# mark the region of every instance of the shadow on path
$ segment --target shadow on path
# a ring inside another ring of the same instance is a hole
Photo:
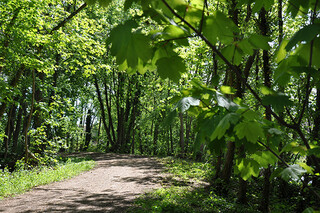
[[[130,206],[136,196],[154,188],[160,187],[159,182],[163,179],[160,175],[161,168],[161,164],[152,158],[128,155],[93,153],[77,153],[70,156],[85,157],[89,157],[93,159],[97,162],[97,166],[93,170],[89,171],[69,180],[55,183],[44,186],[40,186],[35,188],[31,191],[13,198],[10,198],[0,201],[0,212],[21,212],[25,213],[38,212],[125,212]]]

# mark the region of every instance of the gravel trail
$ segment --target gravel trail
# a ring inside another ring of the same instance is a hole
[[[140,157],[128,155],[108,154],[87,153],[83,155],[89,155],[97,162],[97,166],[93,169],[78,176],[68,180],[37,187],[26,193],[12,198],[8,198],[0,201],[0,212],[10,213],[17,212],[21,213],[38,212],[125,212],[131,205],[133,200],[136,196],[152,189],[160,187],[159,183],[161,178],[160,174],[161,166],[156,160],[146,157]]]

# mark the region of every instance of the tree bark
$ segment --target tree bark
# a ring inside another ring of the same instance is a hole
[[[112,140],[112,136],[111,136],[109,127],[107,126],[106,119],[104,104],[102,100],[102,98],[99,86],[98,81],[96,76],[94,76],[94,82],[98,99],[100,106],[101,113],[102,117],[102,121],[105,128],[108,140],[111,144],[112,146],[114,145],[114,141]],[[109,147],[108,145],[106,149],[110,148]]]
[[[183,113],[180,112],[179,114],[180,126],[180,138],[179,142],[181,151],[180,152],[181,156],[184,157],[185,155],[185,145],[184,130],[184,122]]]
[[[269,165],[268,168],[265,168],[263,174],[264,172],[264,182],[260,206],[260,210],[265,213],[269,212],[270,194],[270,183],[271,169]],[[263,54],[262,56],[263,62],[263,66],[264,84],[266,87],[271,88],[271,77],[270,58],[269,53],[267,50],[263,50]],[[260,20],[260,24],[259,27],[262,35],[267,36],[268,36],[269,30],[269,26],[267,20],[267,11],[263,8],[262,8],[259,15]],[[270,121],[271,121],[271,108],[267,108],[265,114],[266,119]],[[268,142],[267,140],[267,145],[269,146]]]
[[[85,134],[85,143],[84,150],[87,150],[90,144],[91,138],[91,133],[92,125],[91,127],[92,123],[91,125],[92,115],[91,110],[88,110],[86,121]]]

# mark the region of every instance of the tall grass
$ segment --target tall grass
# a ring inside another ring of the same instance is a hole
[[[76,162],[70,159],[63,163],[58,164],[53,167],[40,167],[29,170],[22,169],[18,169],[11,173],[6,169],[3,171],[0,170],[0,200],[5,197],[9,197],[14,195],[23,193],[27,191],[36,186],[47,184],[52,182],[59,181],[73,177],[78,175],[82,172],[87,171],[91,169],[95,166],[95,162],[91,160],[86,160],[82,161],[76,160]]]

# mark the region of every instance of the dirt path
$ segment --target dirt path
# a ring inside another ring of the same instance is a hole
[[[76,177],[66,181],[53,183],[48,185],[37,187],[31,191],[13,198],[6,199],[0,202],[0,212],[21,212],[25,213],[30,212],[125,212],[128,208],[136,196],[144,192],[161,186],[159,184],[161,165],[153,159],[145,157],[138,157],[125,155],[107,154],[95,154],[91,153],[92,158],[97,161],[97,166],[92,170],[84,173]]]

